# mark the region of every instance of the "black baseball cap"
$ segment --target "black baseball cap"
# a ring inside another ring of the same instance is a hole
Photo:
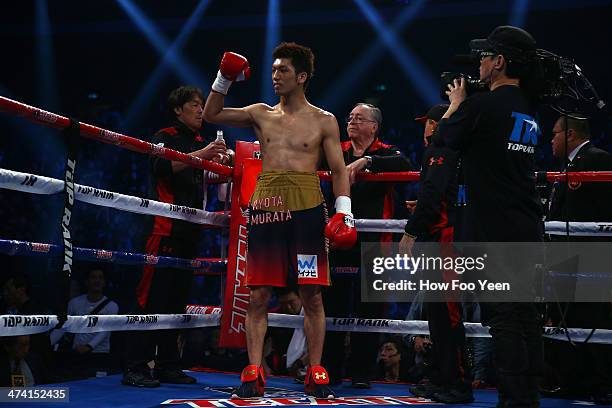
[[[424,123],[429,119],[439,122],[447,110],[449,106],[448,104],[438,104],[431,107],[424,116],[416,117],[415,120]]]
[[[519,56],[523,53],[535,52],[536,48],[536,41],[528,32],[521,28],[509,25],[496,27],[486,39],[474,39],[470,41],[470,48],[472,52],[478,54],[484,51],[494,51],[502,54],[508,54],[514,56]]]

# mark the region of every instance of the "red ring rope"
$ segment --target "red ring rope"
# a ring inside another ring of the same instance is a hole
[[[219,174],[228,176],[232,174],[233,168],[206,160],[170,149],[154,145],[148,142],[91,125],[84,123],[80,123],[80,135],[86,137],[97,140],[105,143],[112,144],[137,152],[153,155],[174,161],[179,161],[187,164],[193,167],[211,171]],[[63,129],[69,126],[70,120],[66,117],[49,112],[0,96],[0,110],[14,115],[23,117],[35,123],[54,128]]]
[[[148,142],[84,123],[80,123],[80,132],[82,136],[97,140],[105,143],[112,144],[137,152],[153,155],[174,161],[179,161],[194,167],[208,170],[221,175],[228,176],[232,175],[234,168],[206,160],[170,149],[154,145]],[[63,129],[69,126],[69,119],[63,116],[43,110],[0,96],[0,110],[14,115],[23,117],[35,123],[54,128]],[[397,173],[361,173],[357,175],[357,180],[362,181],[380,182],[403,181],[418,181],[420,172],[399,172]],[[612,182],[612,172],[567,172],[567,182]],[[546,181],[553,182],[566,180],[566,172],[546,172]],[[331,181],[330,172],[319,172],[319,176],[322,180]]]

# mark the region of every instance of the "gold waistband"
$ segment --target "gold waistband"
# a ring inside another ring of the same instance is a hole
[[[308,172],[286,171],[265,171],[258,176],[257,183],[250,203],[252,208],[256,210],[271,211],[292,211],[303,210],[313,208],[319,205],[323,202],[323,196],[320,187],[320,180],[316,173]]]

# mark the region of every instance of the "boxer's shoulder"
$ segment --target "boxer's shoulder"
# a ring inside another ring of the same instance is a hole
[[[310,114],[314,115],[318,120],[323,121],[335,121],[335,116],[330,112],[311,104],[309,104],[309,108]]]

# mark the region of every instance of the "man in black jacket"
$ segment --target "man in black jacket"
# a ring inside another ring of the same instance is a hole
[[[414,205],[413,214],[405,228],[405,233],[400,245],[409,245],[417,239],[423,242],[435,242],[452,240],[454,221],[454,210],[457,194],[457,173],[459,162],[458,153],[445,146],[439,137],[433,138],[434,133],[442,116],[448,108],[449,104],[441,104],[431,107],[425,116],[417,119],[425,124],[424,135],[424,142],[426,149],[423,155],[422,164],[420,173],[418,199]]]
[[[365,103],[358,103],[352,110],[347,119],[347,132],[350,140],[342,143],[342,149],[351,184],[352,211],[355,218],[364,219],[392,219],[393,209],[393,186],[388,183],[355,181],[355,175],[361,171],[380,172],[398,172],[411,170],[409,160],[395,146],[384,144],[378,136],[382,122],[382,113],[378,107]],[[329,316],[340,317],[350,316],[365,318],[381,318],[384,311],[384,303],[365,303],[361,301],[360,294],[361,290],[358,273],[361,262],[361,242],[390,242],[393,236],[388,233],[368,233],[358,232],[357,242],[350,250],[330,251],[330,264],[335,269],[334,285],[330,287],[324,297],[326,310]],[[378,348],[377,334],[352,332],[351,337],[351,352],[348,363],[348,373],[352,378],[353,387],[368,388],[375,371]],[[332,382],[336,383],[341,379],[345,332],[329,332],[326,336],[324,357]]]
[[[536,43],[532,36],[524,30],[510,26],[499,26],[485,39],[471,40],[470,47],[480,58],[480,80],[488,85],[490,92],[475,94],[466,98],[466,81],[462,79],[449,85],[450,106],[440,122],[438,131],[446,146],[460,151],[468,201],[465,213],[466,239],[473,242],[541,242],[543,238],[541,206],[535,185],[535,147],[541,134],[531,98],[522,87],[536,57]],[[483,316],[482,323],[490,326],[498,375],[499,407],[539,407],[538,375],[542,372],[542,352],[541,327],[535,306],[531,303],[481,303]],[[534,267],[523,258],[507,254],[512,262],[512,271]]]
[[[546,220],[555,221],[612,221],[612,211],[610,204],[612,197],[612,187],[611,183],[595,182],[575,182],[567,184],[558,182],[554,184],[549,204],[549,212]],[[556,121],[552,131],[553,135],[552,144],[553,155],[564,164],[569,172],[590,171],[612,171],[612,155],[607,152],[596,147],[590,140],[590,131],[588,119],[580,119],[576,114],[571,117],[561,117]],[[567,137],[567,151],[565,141]]]
[[[609,373],[612,362],[612,354],[610,345],[588,343],[572,345],[568,342],[548,341],[545,345],[546,359],[555,369],[561,381],[559,391],[555,394],[570,398],[592,398],[597,404],[612,405],[612,379]],[[612,184],[603,182],[558,182],[553,185],[547,218],[548,221],[593,222],[612,221],[612,211],[609,206],[612,201]],[[589,120],[576,114],[558,118],[553,128],[552,150],[554,155],[569,172],[584,171],[612,171],[612,155],[596,147],[590,140]],[[605,328],[610,326],[610,303],[594,302],[592,303],[571,303],[562,305],[565,323],[569,327],[594,328]],[[611,241],[610,237],[584,237],[551,235],[551,240],[584,242],[601,241]],[[557,305],[550,306],[552,325],[561,324],[561,316],[557,312]]]
[[[425,122],[424,137],[425,150],[420,174],[418,198],[414,211],[405,228],[405,233],[400,242],[400,252],[409,253],[415,241],[422,242],[439,242],[444,246],[453,241],[454,231],[455,207],[457,200],[457,178],[460,159],[458,153],[445,146],[440,138],[433,134],[449,105],[434,105],[423,118],[416,118]],[[463,377],[465,338],[460,301],[454,297],[446,296],[446,302],[442,302],[437,299],[429,299],[426,294],[425,307],[433,348],[434,371],[430,383],[411,387],[410,391],[416,396],[430,398],[442,403],[468,403],[474,401],[469,381]]]
[[[158,387],[160,382],[186,384],[195,382],[195,378],[186,375],[180,369],[177,342],[178,330],[141,331],[128,339],[126,369],[122,384],[140,387]],[[222,160],[227,151],[224,141],[212,141],[207,146],[199,132],[203,119],[203,101],[201,89],[190,86],[182,86],[172,91],[168,100],[169,109],[175,117],[174,125],[156,132],[151,143],[209,160]],[[168,268],[157,268],[153,265],[144,265],[142,278],[137,288],[138,311],[150,314],[167,314],[184,313],[192,278],[191,270]],[[151,156],[151,198],[167,203],[201,209],[203,201],[203,171],[179,162]],[[151,234],[146,243],[146,254],[192,259],[196,256],[196,245],[201,235],[201,226],[186,221],[156,216]],[[147,361],[156,360],[156,378],[150,378]]]

